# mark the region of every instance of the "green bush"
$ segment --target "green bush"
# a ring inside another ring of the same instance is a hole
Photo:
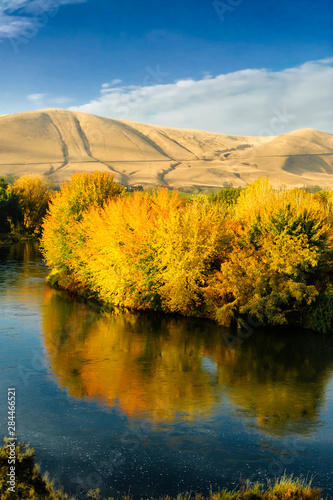
[[[4,178],[0,178],[0,233],[9,233],[13,227],[23,223],[23,214],[20,206],[19,197],[10,190],[8,190],[8,185],[5,181]]]
[[[315,331],[326,334],[330,333],[331,335],[333,332],[333,284],[328,284],[327,288],[322,292],[319,295],[313,307],[308,310],[306,315],[302,322],[302,325]]]
[[[231,205],[236,202],[242,191],[242,189],[240,188],[226,188],[219,191],[215,194],[212,194],[208,196],[209,201],[213,202],[214,203],[223,203],[227,205]]]

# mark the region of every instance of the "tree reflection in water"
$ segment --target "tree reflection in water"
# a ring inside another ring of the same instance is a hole
[[[223,340],[224,330],[209,322],[155,315],[124,313],[109,315],[102,314],[78,300],[51,289],[47,289],[43,309],[43,321],[44,341],[53,372],[59,384],[72,396],[78,398],[96,398],[109,407],[117,406],[130,418],[140,417],[153,419],[155,424],[170,423],[178,419],[209,419],[224,405],[229,406],[245,422],[254,424],[257,429],[276,436],[285,436],[295,432],[305,436],[317,427],[321,408],[325,397],[325,389],[332,371],[332,338],[313,334],[305,331],[284,331],[274,332],[268,328],[255,331],[251,337],[229,349]]]

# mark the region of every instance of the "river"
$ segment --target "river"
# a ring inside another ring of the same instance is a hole
[[[16,387],[17,411],[16,418],[18,439],[29,443],[35,450],[42,472],[47,471],[67,491],[84,500],[90,488],[100,488],[103,495],[116,496],[130,492],[137,498],[197,491],[205,494],[219,487],[235,488],[242,479],[265,481],[283,473],[314,477],[314,485],[323,488],[324,494],[333,494],[333,338],[291,328],[255,328],[241,338],[209,321],[171,317],[155,314],[125,314],[120,311],[108,315],[78,299],[48,287],[45,282],[48,271],[34,242],[0,249],[0,382],[1,386],[0,429],[3,436],[7,435],[7,387]]]

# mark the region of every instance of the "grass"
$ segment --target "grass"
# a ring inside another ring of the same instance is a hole
[[[36,457],[33,449],[29,448],[25,443],[18,444],[16,448],[16,490],[14,494],[8,491],[8,462],[9,454],[8,441],[5,437],[4,446],[0,448],[0,500],[9,500],[15,498],[25,500],[75,500],[75,497],[69,497],[62,489],[56,488],[54,482],[50,480],[48,474],[41,476],[40,469],[36,462]],[[285,475],[275,480],[273,484],[268,483],[266,486],[258,483],[252,485],[247,481],[241,485],[239,489],[232,491],[223,489],[215,493],[211,492],[208,497],[197,493],[188,493],[184,495],[179,494],[176,498],[166,495],[159,500],[322,500],[321,490],[312,486],[312,481]],[[87,498],[98,500],[111,500],[111,497],[104,499],[100,496],[100,489],[88,491]],[[132,500],[132,496],[126,494],[121,500]]]
[[[224,489],[215,493],[211,492],[208,497],[198,493],[190,493],[183,495],[179,494],[177,497],[163,496],[158,500],[322,500],[321,490],[312,487],[311,482],[305,479],[285,475],[275,480],[274,484],[265,486],[259,483],[253,484],[246,482],[237,490],[231,491]],[[91,499],[100,500],[112,500],[111,498],[107,499],[103,499],[99,494],[99,490],[92,490],[88,493]],[[131,500],[132,496],[124,496],[122,500]]]
[[[4,442],[4,446],[0,448],[0,500],[5,500],[20,499],[24,500],[28,499],[33,500],[67,500],[74,499],[74,497],[70,497],[60,489],[55,488],[54,482],[50,480],[48,474],[41,476],[40,469],[36,462],[34,450],[30,448],[24,443],[20,443],[16,446],[15,477],[15,493],[8,490],[9,486],[8,481],[9,466],[8,462],[10,451],[8,447],[8,441],[5,437]]]

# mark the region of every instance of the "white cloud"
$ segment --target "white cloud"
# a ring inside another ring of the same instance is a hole
[[[101,87],[102,91],[109,91],[111,86],[116,85],[122,83],[122,80],[120,79],[113,79],[111,82],[107,83],[103,83]]]
[[[38,93],[40,94],[36,93],[38,94],[32,94],[27,96],[27,99],[30,101],[35,102],[44,100],[48,95],[49,94],[44,94]]]
[[[299,128],[308,127],[333,132],[331,113],[333,102],[333,57],[318,61],[311,61],[299,66],[275,72],[268,69],[247,69],[210,78],[205,77],[201,80],[183,80],[169,84],[157,83],[150,85],[135,86],[122,86],[113,89],[103,85],[99,97],[72,109],[113,118],[124,119],[172,127],[199,129],[241,135],[277,135]]]
[[[111,81],[111,85],[116,85],[122,83],[122,80],[120,79],[114,79]]]
[[[28,39],[32,38],[39,30],[46,25],[50,17],[54,17],[61,6],[69,4],[77,4],[86,2],[86,0],[1,0],[0,11],[0,40],[5,38],[12,39],[22,36]]]
[[[27,100],[31,102],[38,104],[36,105],[41,105],[49,107],[53,107],[57,105],[67,105],[73,101],[73,98],[66,96],[60,96],[56,97],[51,95],[52,94],[44,93],[38,93],[34,94],[31,94],[27,96]]]
[[[0,38],[13,38],[17,36],[21,33],[27,32],[31,26],[31,20],[25,18],[21,16],[9,16],[2,12],[0,6]]]

